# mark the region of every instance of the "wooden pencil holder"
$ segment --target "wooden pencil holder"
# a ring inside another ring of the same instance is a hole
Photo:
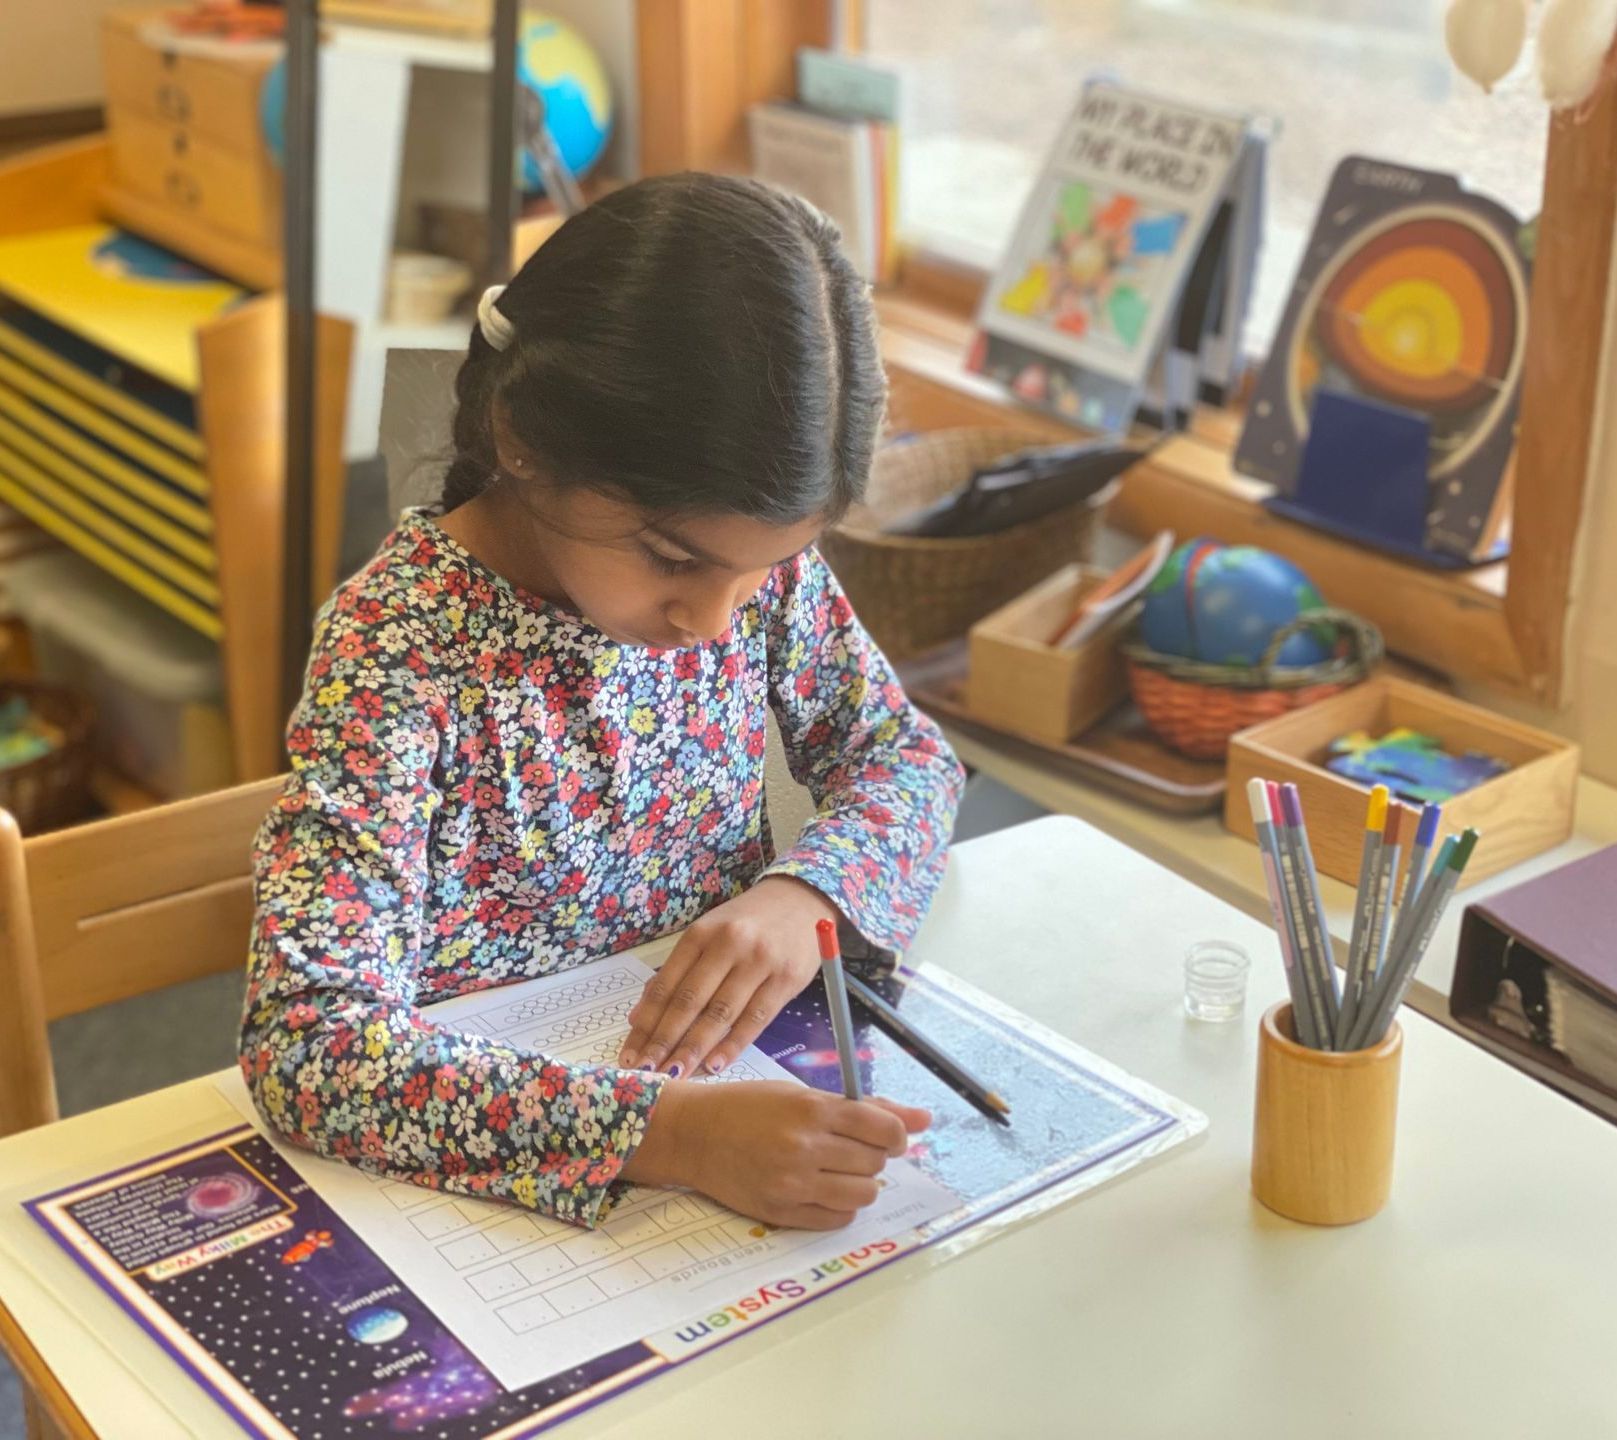
[[[1402,1034],[1396,1020],[1376,1046],[1350,1053],[1318,1051],[1297,1042],[1289,1002],[1270,1007],[1261,1020],[1251,1182],[1255,1198],[1281,1216],[1312,1225],[1352,1224],[1377,1214],[1388,1198],[1392,1177]]]

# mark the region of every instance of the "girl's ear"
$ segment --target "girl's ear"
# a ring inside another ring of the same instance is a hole
[[[522,478],[532,478],[538,474],[538,467],[532,453],[518,441],[512,432],[502,407],[496,407],[492,419],[492,428],[497,460],[502,470]]]

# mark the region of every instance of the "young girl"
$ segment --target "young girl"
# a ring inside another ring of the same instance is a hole
[[[303,700],[289,727],[292,780],[257,840],[255,926],[240,1064],[267,1122],[298,1143],[425,1186],[511,1200],[572,1222],[597,1224],[618,1180],[696,1188],[749,1215],[790,1226],[836,1227],[874,1198],[879,1170],[930,1117],[889,1101],[852,1102],[788,1083],[692,1083],[725,1067],[817,972],[815,921],[834,916],[851,956],[889,953],[910,941],[940,878],[962,777],[935,728],[912,709],[812,543],[864,490],[885,398],[870,304],[829,223],[806,205],[748,181],[689,175],[630,185],[566,222],[503,291],[485,296],[458,381],[453,455],[439,512],[414,512],[321,612]],[[636,1004],[618,1066],[574,1066],[432,1023],[419,1004],[569,967],[684,927],[684,936]],[[764,807],[766,706],[777,716],[792,773],[811,790],[819,812],[787,854],[775,856]]]

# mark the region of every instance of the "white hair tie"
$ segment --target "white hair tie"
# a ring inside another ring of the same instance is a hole
[[[484,291],[477,305],[477,317],[479,329],[485,341],[496,351],[505,351],[516,337],[516,327],[509,317],[498,307],[497,302],[504,291],[505,286],[491,286]]]

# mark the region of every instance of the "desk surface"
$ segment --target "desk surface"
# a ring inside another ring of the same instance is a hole
[[[1610,1296],[1617,1293],[1617,1249],[1608,1238],[1617,1183],[1617,1130],[1407,1010],[1398,1169],[1390,1207],[1369,1223],[1331,1231],[1283,1222],[1252,1201],[1247,1184],[1257,1015],[1285,989],[1271,935],[1263,926],[1084,824],[1052,818],[961,846],[912,958],[954,971],[1207,1112],[1212,1126],[1202,1140],[961,1256],[913,1256],[559,1429],[607,1440],[694,1434],[761,1416],[770,1436],[1052,1434],[1073,1426],[1103,1436],[1402,1437],[1617,1434],[1617,1392],[1608,1384]],[[0,1296],[103,1434],[136,1438],[177,1434],[176,1417],[205,1435],[235,1432],[10,1204],[0,1207]],[[204,1079],[0,1143],[6,1190],[40,1188],[68,1168],[99,1171],[113,1152],[231,1121],[232,1114]],[[1255,959],[1247,1016],[1231,1026],[1200,1026],[1182,1015],[1180,957],[1189,943],[1217,936],[1245,943]]]

